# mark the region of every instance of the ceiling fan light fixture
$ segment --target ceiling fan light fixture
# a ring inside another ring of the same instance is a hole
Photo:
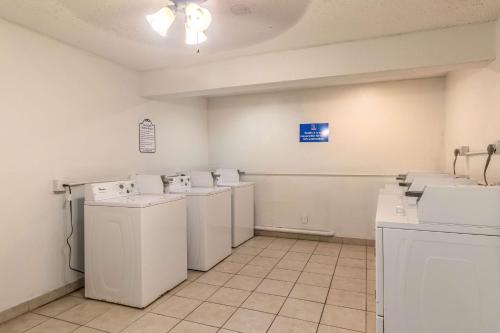
[[[187,4],[185,8],[186,22],[186,27],[189,27],[189,29],[199,32],[202,32],[208,29],[212,21],[211,13],[206,9],[195,3],[192,2]]]
[[[186,28],[186,36],[185,43],[188,45],[197,45],[202,43],[206,41],[207,39],[207,35],[202,31],[197,31],[190,29],[187,25]]]
[[[166,36],[169,29],[173,23],[175,19],[176,15],[175,10],[169,7],[164,7],[155,13],[150,15],[146,15],[146,18],[152,29],[160,35],[164,37]]]

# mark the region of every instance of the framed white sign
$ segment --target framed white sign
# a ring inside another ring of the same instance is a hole
[[[139,151],[142,153],[156,153],[156,145],[155,126],[150,119],[145,119],[139,123]]]

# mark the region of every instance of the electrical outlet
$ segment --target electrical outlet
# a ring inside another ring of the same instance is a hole
[[[470,149],[469,146],[461,146],[460,149],[460,156],[465,156],[468,152],[469,154]]]
[[[54,193],[62,193],[66,192],[66,188],[64,186],[65,182],[64,180],[56,179],[57,180],[53,180],[52,185],[52,189]]]
[[[307,215],[303,215],[302,217],[301,215],[301,223],[305,225],[307,225],[309,222],[309,217]]]
[[[499,155],[500,155],[500,141],[496,141],[495,143],[496,149],[496,154]]]

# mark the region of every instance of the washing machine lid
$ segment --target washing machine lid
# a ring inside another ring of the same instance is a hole
[[[212,195],[224,192],[231,191],[231,187],[190,187],[192,188],[182,189],[175,189],[169,192],[172,193],[183,194],[187,196],[205,196]]]
[[[145,195],[137,195],[121,197],[112,198],[96,201],[85,201],[85,205],[92,206],[122,207],[135,208],[141,208],[153,206],[183,199],[186,198],[182,195],[171,194],[155,195],[143,194]]]

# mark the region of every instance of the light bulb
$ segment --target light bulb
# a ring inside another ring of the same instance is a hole
[[[189,29],[198,32],[202,32],[208,29],[210,25],[212,20],[210,12],[206,9],[202,7],[195,3],[190,3],[185,7],[186,21],[186,27],[189,27]]]
[[[195,45],[200,44],[206,41],[207,40],[207,36],[206,35],[203,31],[199,32],[191,29],[186,25],[186,41],[185,39],[186,44],[191,45]]]
[[[150,25],[152,29],[160,35],[164,37],[167,35],[168,30],[174,21],[176,16],[175,11],[170,8],[164,7],[155,13],[145,16]]]

